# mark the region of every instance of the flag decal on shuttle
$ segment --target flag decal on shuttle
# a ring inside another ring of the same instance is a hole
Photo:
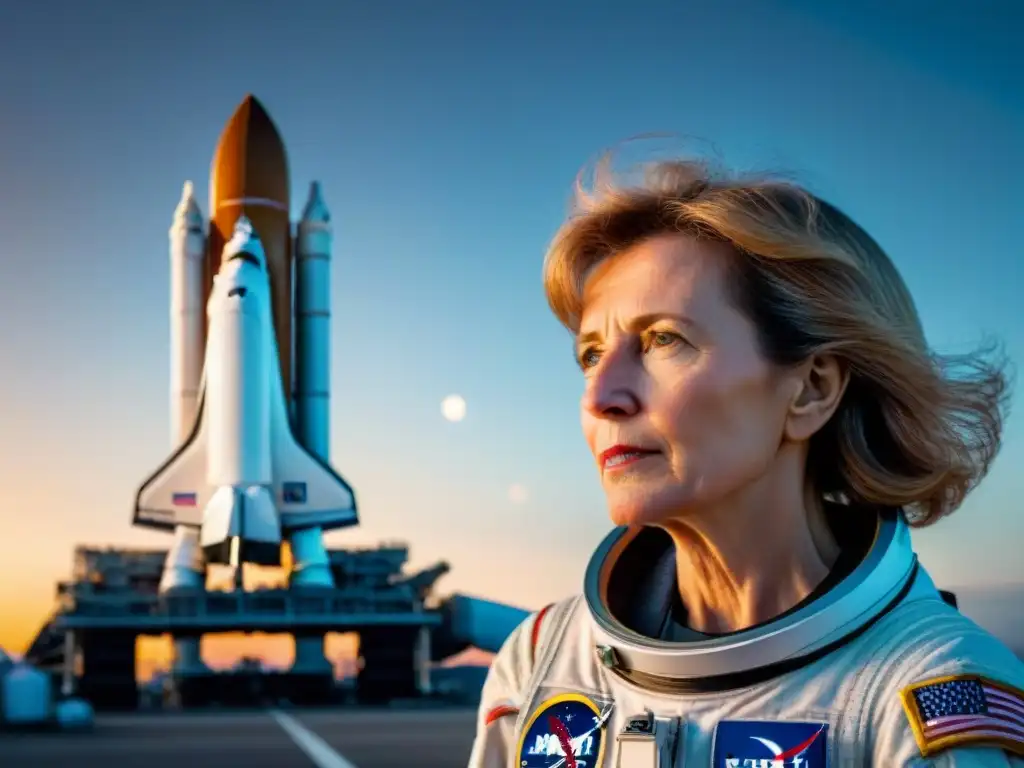
[[[178,506],[195,507],[197,503],[197,494],[194,492],[175,492],[172,496],[172,501],[173,505]]]
[[[282,498],[284,503],[293,504],[305,504],[307,496],[306,482],[283,482]]]

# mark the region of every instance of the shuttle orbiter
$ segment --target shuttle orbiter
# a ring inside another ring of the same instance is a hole
[[[270,285],[263,245],[244,214],[238,220],[232,238],[226,245],[208,298],[206,347],[196,420],[191,434],[165,463],[143,484],[137,495],[135,516],[138,522],[200,528],[200,544],[209,562],[237,565],[243,562],[279,565],[282,533],[307,528],[333,529],[356,523],[356,510],[352,489],[331,467],[301,446],[292,433],[284,391],[270,300]]]

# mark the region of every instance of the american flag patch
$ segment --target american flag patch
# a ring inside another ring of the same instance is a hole
[[[197,503],[197,494],[193,492],[186,493],[178,492],[172,493],[172,504],[178,506],[195,507]]]
[[[901,693],[904,708],[922,755],[926,757],[953,747],[968,745],[985,745],[999,748],[1018,755],[1024,755],[1024,691],[977,675],[959,675],[932,679],[908,686]]]

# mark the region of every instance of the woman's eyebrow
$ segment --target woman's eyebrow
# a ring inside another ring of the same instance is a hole
[[[642,330],[661,320],[669,319],[688,327],[698,327],[696,322],[684,315],[670,312],[651,312],[631,318],[627,327],[632,331]],[[597,341],[602,338],[601,332],[596,330],[582,333],[577,336],[575,343],[579,346]]]

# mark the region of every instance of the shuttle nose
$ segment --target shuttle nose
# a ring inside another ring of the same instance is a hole
[[[233,239],[240,237],[251,239],[259,239],[256,234],[248,217],[243,214],[237,219],[233,233]]]
[[[258,235],[248,218],[243,214],[237,220],[232,237],[223,249],[222,264],[226,264],[233,259],[238,258],[251,262],[265,270],[265,255],[263,246]]]

